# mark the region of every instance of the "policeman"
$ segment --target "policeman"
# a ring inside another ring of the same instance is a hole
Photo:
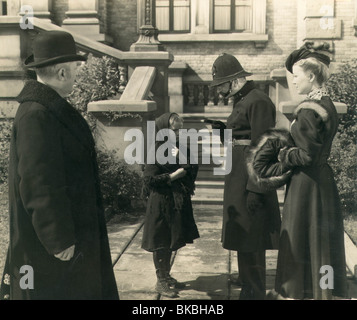
[[[246,77],[252,75],[244,70],[238,60],[232,55],[223,53],[215,61],[212,68],[213,81],[210,87],[217,87],[218,93],[225,97],[233,99],[233,109],[225,124],[220,121],[213,121],[212,128],[221,130],[221,138],[223,129],[232,129],[232,170],[225,178],[222,235],[222,244],[225,249],[237,251],[239,275],[240,282],[242,289],[240,296],[240,300],[256,300],[265,298],[265,277],[266,273],[265,250],[270,249],[277,249],[280,227],[280,211],[276,191],[268,191],[262,190],[248,178],[246,163],[246,158],[251,147],[253,147],[261,135],[270,128],[275,127],[276,110],[274,105],[268,96],[263,92],[256,88],[253,81],[247,81]]]

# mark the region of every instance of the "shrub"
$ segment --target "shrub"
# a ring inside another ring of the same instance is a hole
[[[96,135],[96,120],[87,110],[88,103],[94,101],[112,99],[119,99],[121,94],[120,89],[121,82],[119,68],[115,59],[105,56],[100,58],[89,55],[86,63],[80,67],[73,90],[68,100],[77,110],[79,110],[88,123],[94,136]],[[104,205],[113,209],[114,213],[122,212],[130,210],[132,201],[140,198],[140,192],[142,183],[140,175],[122,161],[118,161],[113,152],[105,152],[98,150],[98,162],[102,193],[104,198]],[[137,115],[128,114],[120,115],[108,112],[106,115],[110,121],[114,121],[119,117],[135,118]]]
[[[347,114],[343,115],[340,122],[342,126],[340,126],[340,130],[343,130],[356,124],[357,120],[357,59],[353,59],[353,60],[346,62],[341,65],[339,69],[336,73],[332,74],[329,80],[326,85],[330,96],[333,101],[344,102],[347,106]],[[354,132],[349,132],[352,134]]]
[[[124,162],[124,160],[120,161],[115,157],[115,152],[105,152],[97,149],[97,155],[99,170],[99,176],[103,195],[104,205],[107,207],[113,208],[114,213],[124,212],[132,209],[131,202],[134,200],[140,199],[142,186],[142,177],[138,172],[131,169],[129,165]]]
[[[353,126],[342,130],[338,132],[334,139],[329,161],[330,164],[335,174],[335,178],[339,192],[343,211],[346,216],[353,215],[357,217],[356,207],[357,209],[357,165],[356,161],[357,157],[357,146],[356,141],[351,140],[351,135],[356,135],[357,127],[357,123]]]
[[[330,163],[335,173],[335,177],[339,192],[343,209],[345,215],[352,215],[357,216],[356,207],[357,209],[357,184],[356,180],[357,174],[357,104],[357,59],[354,59],[341,65],[337,73],[333,74],[327,83],[326,86],[332,100],[345,103],[347,106],[347,113],[341,117],[338,132],[334,140],[330,158]]]
[[[112,58],[104,55],[101,59],[90,54],[88,57],[87,62],[80,67],[72,93],[68,98],[68,100],[76,109],[80,111],[89,124],[92,130],[95,131],[95,120],[91,114],[87,112],[87,106],[89,102],[101,100],[106,100],[111,97],[120,96],[119,87],[120,89],[120,75],[117,62]]]
[[[0,119],[0,151],[1,149],[0,156],[0,183],[6,183],[7,181],[8,174],[9,158],[10,144],[11,132],[13,120],[11,119]]]

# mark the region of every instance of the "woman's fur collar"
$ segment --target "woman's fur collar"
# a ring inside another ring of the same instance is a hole
[[[328,112],[326,110],[317,100],[306,100],[301,103],[298,106],[294,111],[294,117],[296,118],[299,112],[303,109],[309,109],[314,111],[315,112],[322,118],[323,122],[327,122],[329,118]]]

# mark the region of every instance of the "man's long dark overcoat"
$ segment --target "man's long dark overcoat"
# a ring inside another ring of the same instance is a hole
[[[10,299],[119,299],[111,262],[110,251],[99,186],[97,165],[93,137],[85,120],[66,100],[62,98],[52,89],[34,80],[29,80],[18,97],[20,104],[14,122],[11,143],[9,177],[10,229],[10,242],[6,267],[10,277]],[[34,272],[33,289],[21,288],[20,281],[24,274],[20,273],[20,268],[25,265],[31,266]],[[53,256],[72,245],[76,246],[75,255],[70,261],[64,262]]]

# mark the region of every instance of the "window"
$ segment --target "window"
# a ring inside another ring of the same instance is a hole
[[[152,1],[152,17],[153,25],[159,29],[159,41],[164,42],[182,42],[213,41],[217,42],[222,41],[254,42],[257,47],[261,47],[265,46],[269,38],[266,27],[267,0],[145,0],[137,0],[142,4]],[[138,15],[142,19],[144,16],[144,6],[141,6]],[[142,23],[137,27],[141,27]]]
[[[1,1],[0,11],[0,15],[7,15],[7,2],[5,1]]]
[[[155,13],[156,27],[162,32],[186,32],[186,33],[190,31],[190,0],[155,0]]]
[[[253,11],[252,8],[252,0],[213,0],[213,32],[251,32],[252,30]]]

